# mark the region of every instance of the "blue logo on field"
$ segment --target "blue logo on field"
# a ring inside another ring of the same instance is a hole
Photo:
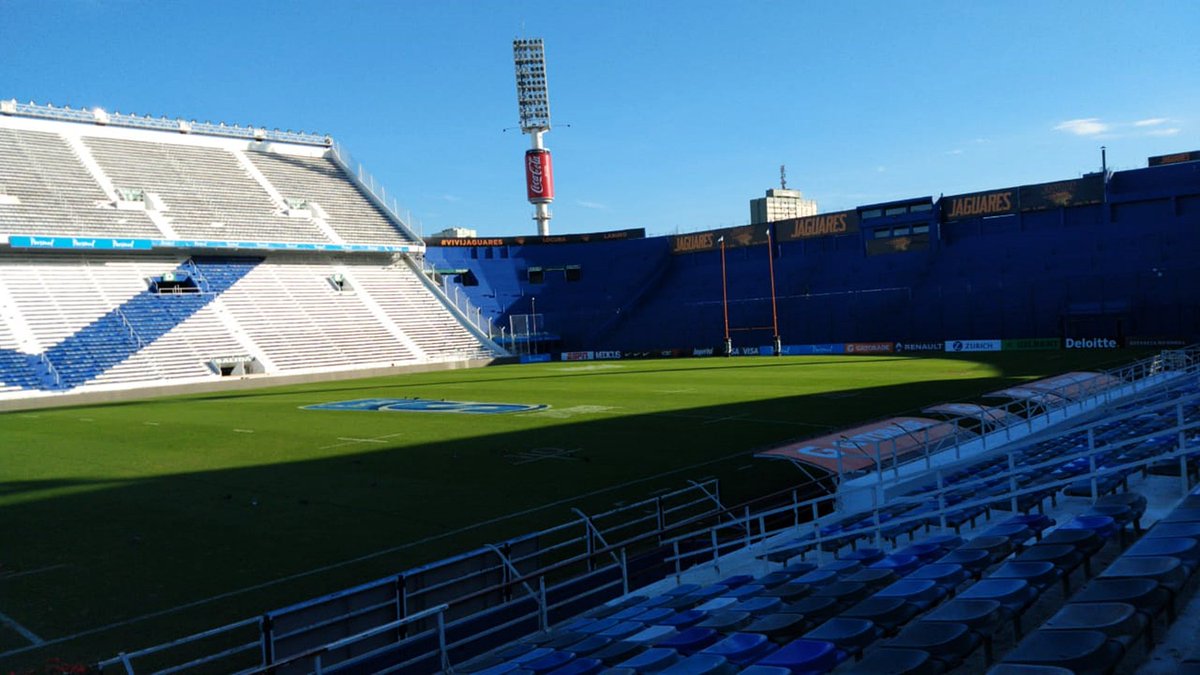
[[[549,408],[544,404],[517,404],[465,402],[425,399],[372,398],[310,405],[302,408],[313,410],[346,410],[379,411],[424,412],[474,414],[503,414],[535,411]]]

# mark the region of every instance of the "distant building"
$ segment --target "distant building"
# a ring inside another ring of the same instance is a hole
[[[477,231],[473,229],[457,227],[451,227],[435,233],[431,236],[437,238],[473,238],[477,237]]]
[[[764,198],[759,198],[750,200],[751,224],[770,222],[815,215],[819,212],[816,200],[804,199],[801,191],[788,189],[768,189]]]

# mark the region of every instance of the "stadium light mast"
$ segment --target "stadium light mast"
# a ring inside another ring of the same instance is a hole
[[[522,132],[531,135],[531,148],[525,153],[525,167],[528,201],[535,206],[535,219],[540,237],[549,235],[549,223],[551,216],[549,205],[553,200],[554,194],[551,156],[549,150],[544,147],[543,135],[551,129],[544,47],[542,38],[513,40],[513,47],[520,125]]]

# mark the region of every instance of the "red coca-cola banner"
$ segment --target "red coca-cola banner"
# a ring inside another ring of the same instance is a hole
[[[543,149],[531,149],[526,151],[525,162],[528,201],[535,204],[542,203],[550,203],[554,197],[552,166],[550,151]]]

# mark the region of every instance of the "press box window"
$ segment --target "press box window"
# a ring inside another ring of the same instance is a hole
[[[530,284],[540,284],[544,282],[544,270],[540,267],[531,267],[527,269],[527,279]]]
[[[880,218],[883,214],[882,209],[870,209],[862,212],[861,216],[863,219]]]

